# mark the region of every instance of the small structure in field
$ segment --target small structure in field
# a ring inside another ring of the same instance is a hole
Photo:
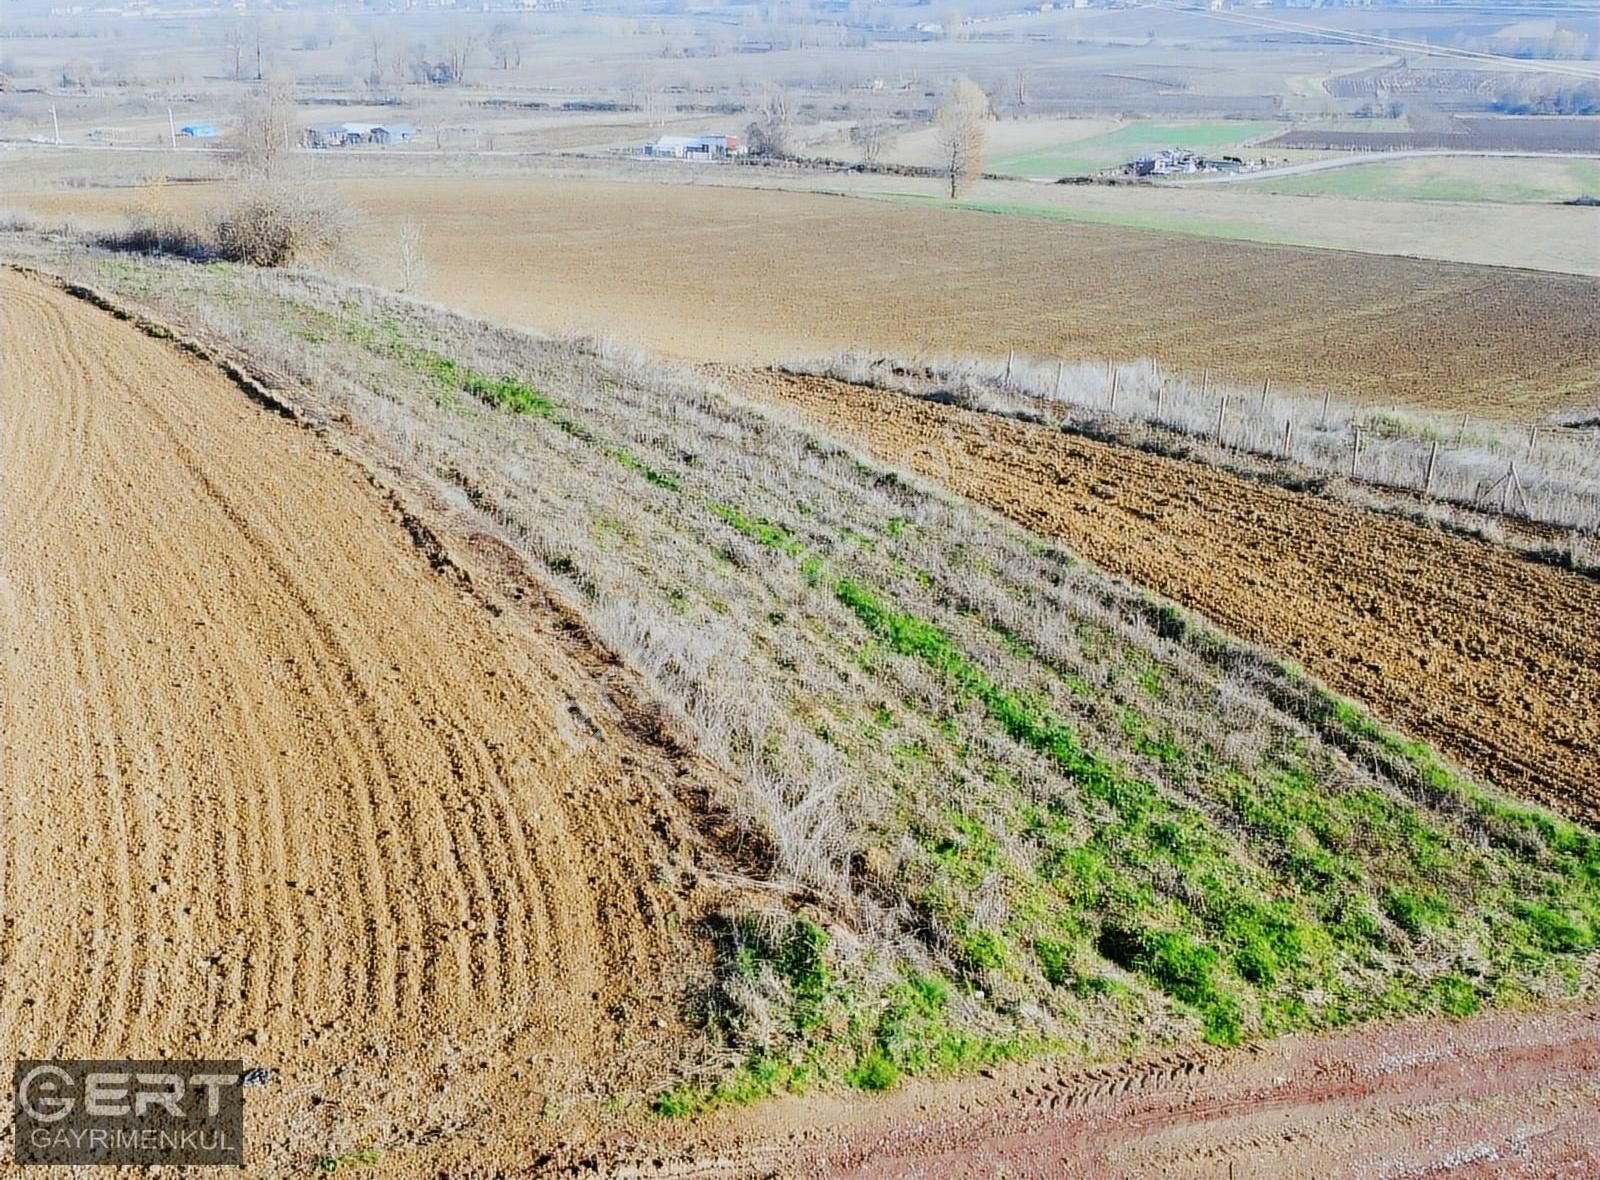
[[[644,148],[644,154],[650,157],[706,160],[713,159],[724,159],[743,154],[746,150],[737,137],[725,135],[702,135],[696,136],[664,135]]]
[[[180,127],[178,133],[182,136],[192,138],[213,138],[218,136],[219,132],[215,124],[207,123],[189,123]]]
[[[1112,172],[1137,177],[1180,175],[1207,172],[1229,172],[1256,171],[1264,165],[1264,161],[1247,161],[1237,156],[1208,157],[1185,148],[1171,148],[1141,156]]]
[[[305,129],[304,138],[307,145],[314,148],[328,148],[370,143],[382,145],[409,142],[417,136],[417,129],[412,123],[400,122],[377,124],[360,122],[314,123]]]
[[[395,143],[410,142],[418,133],[414,125],[403,121],[372,126],[369,134],[371,142],[384,145]]]

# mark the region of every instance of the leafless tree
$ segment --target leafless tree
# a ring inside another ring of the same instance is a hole
[[[523,54],[523,40],[521,30],[511,21],[501,21],[495,25],[488,38],[488,46],[497,67],[503,71],[513,68],[520,68]]]
[[[990,114],[989,100],[983,90],[969,79],[957,79],[949,95],[936,113],[935,122],[942,163],[947,172],[952,199],[982,175],[986,140],[986,124]]]
[[[242,81],[243,65],[243,57],[247,40],[244,28],[237,19],[231,19],[223,27],[223,44],[234,81]]]
[[[878,163],[885,148],[893,141],[894,135],[892,123],[876,115],[869,115],[861,119],[850,131],[851,142],[860,152],[863,163],[873,167]]]
[[[288,160],[297,135],[295,98],[292,85],[286,79],[274,78],[251,90],[240,103],[234,136],[235,162],[240,173],[248,179],[265,180],[279,176]]]
[[[788,96],[781,87],[769,85],[763,87],[756,109],[756,118],[746,130],[751,152],[758,155],[781,157],[789,154],[790,144],[791,112]]]
[[[424,233],[421,224],[413,219],[407,219],[399,225],[396,236],[397,257],[400,271],[400,291],[409,292],[427,280],[429,270],[424,251]]]
[[[448,45],[448,62],[453,82],[458,85],[465,84],[467,71],[469,67],[471,57],[478,47],[478,37],[476,33],[463,31]]]

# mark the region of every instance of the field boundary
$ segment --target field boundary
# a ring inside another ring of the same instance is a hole
[[[828,361],[775,366],[779,371],[818,375],[1046,425],[1162,453],[1173,453],[1172,440],[1184,439],[1186,456],[1200,448],[1205,460],[1259,479],[1262,468],[1238,463],[1242,454],[1288,470],[1273,482],[1292,487],[1322,486],[1340,480],[1414,498],[1420,514],[1434,520],[1448,504],[1502,524],[1519,521],[1542,534],[1531,554],[1567,568],[1600,570],[1600,553],[1585,558],[1586,538],[1600,529],[1600,424],[1517,423],[1398,407],[1383,407],[1274,388],[1270,377],[1254,390],[1215,380],[1207,368],[1198,384],[1146,359],[1130,364],[1052,361],[1011,352],[1003,362],[974,357],[917,362],[842,354]],[[1549,545],[1570,532],[1566,550]],[[1484,530],[1469,523],[1462,531],[1480,536]]]

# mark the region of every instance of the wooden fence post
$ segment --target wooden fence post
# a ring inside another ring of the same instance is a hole
[[[1536,447],[1539,433],[1539,426],[1536,424],[1530,427],[1528,443],[1528,453],[1531,457]]]
[[[1061,395],[1064,371],[1064,360],[1058,360],[1058,367],[1055,384],[1055,396],[1058,401]]]
[[[1224,396],[1219,403],[1218,414],[1215,429],[1214,441],[1217,445],[1221,445],[1225,413],[1227,408],[1228,400],[1227,396]]]
[[[1258,411],[1258,416],[1264,416],[1266,411],[1270,390],[1270,378],[1264,379]]]
[[[1424,491],[1424,496],[1431,496],[1432,492],[1435,469],[1439,448],[1439,442],[1435,439],[1432,444],[1426,468]]]
[[[1110,389],[1109,408],[1110,412],[1115,412],[1119,385],[1120,371],[1114,370],[1112,374]]]
[[[1291,448],[1293,419],[1290,417],[1285,420],[1282,450],[1285,457],[1290,457]]]
[[[1510,498],[1515,478],[1515,466],[1513,460],[1503,483],[1501,502],[1501,513],[1506,514],[1509,508]]]
[[[1469,413],[1464,412],[1462,418],[1455,441],[1455,445],[1460,446],[1463,441],[1469,421]]]
[[[1201,392],[1203,397],[1207,395],[1209,391],[1209,368],[1203,369],[1202,388]]]
[[[1353,479],[1357,477],[1361,452],[1362,431],[1360,425],[1352,425],[1354,440],[1350,475]]]
[[[1165,385],[1158,385],[1157,390],[1156,410],[1155,415],[1157,419],[1160,419],[1163,413],[1164,405]]]
[[[1015,355],[1015,350],[1013,349],[1008,351],[1008,356],[1004,379],[1004,385],[1009,388],[1012,381],[1013,368]]]
[[[1321,413],[1320,426],[1325,428],[1327,424],[1328,413],[1331,394],[1331,390],[1325,390]]]

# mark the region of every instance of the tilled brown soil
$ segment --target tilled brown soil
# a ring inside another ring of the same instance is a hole
[[[685,769],[635,729],[571,656],[556,619],[486,610],[462,573],[417,547],[417,523],[315,435],[253,404],[216,370],[37,280],[0,271],[0,1044],[8,1056],[241,1058],[277,1072],[249,1104],[257,1173],[305,1174],[315,1156],[373,1147],[385,1152],[385,1174],[434,1173],[449,1160],[527,1159],[592,1122],[605,1095],[642,1093],[677,1063],[682,992],[695,966],[688,907],[674,884],[687,854],[669,790]]]
[[[1553,412],[1593,412],[1600,355],[1600,278],[1360,253],[1218,240],[1115,226],[828,196],[713,186],[463,175],[432,178],[350,179],[340,187],[381,239],[407,220],[425,225],[429,298],[504,323],[612,334],[672,357],[746,364],[829,355],[846,348],[892,356],[1020,354],[1088,360],[1151,358],[1198,381],[1203,371],[1252,387],[1328,389],[1357,400],[1468,411],[1473,416],[1531,422]],[[193,217],[220,198],[208,185],[163,189],[56,189],[17,198],[42,214],[99,217],[157,202]],[[1169,190],[1142,213],[1164,222],[1182,222]],[[1593,253],[1593,227],[1572,223],[1570,254]],[[392,267],[387,249],[362,250],[364,265]],[[996,191],[997,202],[1055,200],[1025,192]],[[1371,219],[1378,202],[1349,202]],[[1561,236],[1543,224],[1527,237]]]
[[[684,1139],[650,1136],[618,1141],[591,1159],[593,1171],[613,1175],[788,1178],[829,1177],[857,1180],[1058,1180],[1114,1177],[1144,1180],[1314,1180],[1405,1177],[1504,1178],[1590,1177],[1600,1173],[1600,1125],[1592,1116],[1600,1091],[1600,1010],[1590,1007],[1564,1012],[1494,1014],[1463,1022],[1423,1021],[1330,1035],[1286,1038],[1229,1055],[1211,1054],[1087,1070],[1028,1067],[991,1079],[939,1084],[915,1083],[882,1100],[846,1103],[824,1096],[723,1115]]]
[[[1101,566],[1200,612],[1230,631],[1293,659],[1337,690],[1367,703],[1401,730],[1429,740],[1489,781],[1594,823],[1600,816],[1600,581],[1531,562],[1501,548],[1309,495],[1255,483],[1201,464],[1092,441],[1056,430],[824,378],[734,370],[727,382],[753,396],[794,408],[825,427],[1070,547]]]

